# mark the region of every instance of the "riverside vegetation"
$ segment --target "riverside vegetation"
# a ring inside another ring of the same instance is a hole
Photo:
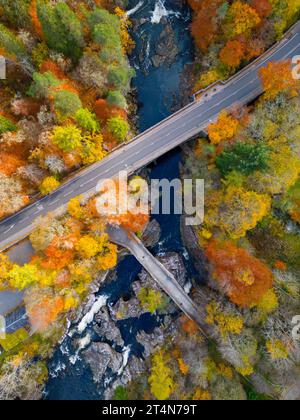
[[[299,399],[300,345],[292,336],[293,318],[300,312],[299,255],[299,186],[300,164],[299,135],[299,84],[292,78],[290,62],[278,62],[270,64],[260,72],[265,91],[261,98],[247,108],[221,112],[216,122],[207,127],[208,135],[195,141],[193,145],[186,148],[183,170],[183,177],[205,180],[206,195],[204,224],[195,230],[199,247],[203,250],[208,272],[208,281],[206,285],[195,285],[193,296],[207,325],[207,331],[212,341],[207,343],[193,323],[183,318],[177,325],[177,330],[164,345],[154,349],[152,356],[148,359],[146,372],[124,389],[120,387],[116,389],[115,399],[121,394],[129,398],[186,399],[203,400],[270,399]]]
[[[0,0],[0,53],[7,58],[7,79],[2,81],[0,119],[0,167],[0,218],[20,210],[38,191],[44,196],[57,188],[62,180],[74,170],[101,160],[109,150],[130,138],[130,127],[127,117],[132,105],[127,100],[134,71],[130,66],[126,54],[132,51],[134,44],[128,33],[130,22],[123,9],[118,6],[121,2],[77,1],[53,2],[41,0],[26,1],[16,0],[12,1]]]
[[[195,231],[199,247],[204,251],[209,282],[200,286],[194,283],[193,296],[206,323],[211,340],[208,344],[199,333],[196,325],[184,317],[173,321],[171,333],[164,343],[153,347],[144,364],[144,372],[126,386],[119,385],[112,390],[114,399],[182,399],[205,400],[299,398],[299,343],[292,338],[292,318],[299,313],[300,215],[299,85],[292,79],[289,62],[277,62],[264,67],[260,73],[265,89],[264,95],[249,107],[222,112],[217,120],[207,128],[207,137],[200,138],[188,147],[183,168],[183,177],[206,179],[206,215],[204,224]],[[61,179],[73,170],[101,159],[107,151],[126,138],[129,131],[126,98],[132,73],[125,55],[133,46],[127,31],[129,23],[124,14],[113,2],[77,2],[15,1],[17,8],[11,8],[11,2],[0,0],[2,8],[0,42],[4,54],[12,61],[3,95],[3,111],[0,119],[2,134],[1,152],[5,153],[4,169],[13,158],[12,170],[3,174],[2,206],[12,200],[2,216],[21,208],[38,189],[45,195],[58,186]],[[30,263],[20,266],[12,263],[2,253],[0,263],[0,290],[23,290],[31,328],[22,329],[0,341],[3,350],[0,356],[0,399],[40,398],[47,372],[46,361],[66,330],[67,317],[71,319],[88,294],[95,278],[116,265],[118,249],[105,235],[105,222],[95,211],[95,200],[78,197],[70,202],[67,214],[61,218],[50,217],[39,222],[30,238],[35,254]],[[188,0],[195,13],[192,32],[200,49],[194,71],[197,87],[204,87],[216,79],[227,77],[274,42],[297,17],[300,4],[293,0],[235,1],[229,2]],[[151,313],[158,313],[164,300],[164,292],[149,289],[139,292],[140,304]],[[149,219],[129,215],[109,221],[136,232],[142,231]],[[36,174],[35,182],[22,174],[25,167]],[[60,22],[59,31],[63,31],[62,44],[55,40]],[[10,80],[20,83],[17,96]],[[198,32],[203,29],[209,40]],[[251,45],[261,50],[249,51]],[[70,107],[76,106],[68,116]]]
[[[132,106],[127,99],[130,92],[130,81],[134,74],[126,55],[135,47],[128,32],[130,22],[121,6],[125,8],[126,2],[102,1],[76,1],[54,2],[41,0],[19,1],[0,0],[0,52],[7,60],[7,78],[1,82],[0,147],[0,217],[5,217],[26,205],[37,192],[45,196],[58,187],[63,179],[77,169],[101,160],[109,150],[130,138],[129,112]],[[0,399],[23,399],[40,398],[47,375],[46,361],[65,332],[67,317],[71,318],[80,304],[85,300],[94,279],[117,264],[117,247],[110,242],[105,232],[105,221],[101,219],[96,211],[94,200],[88,200],[78,197],[70,202],[67,214],[61,218],[55,218],[51,215],[37,222],[36,228],[30,238],[35,254],[29,263],[22,266],[11,262],[5,254],[0,254],[0,290],[24,291],[24,300],[30,323],[28,327],[22,328],[0,340]],[[142,230],[147,220],[125,217],[113,222],[137,231]]]
[[[300,312],[299,255],[299,187],[300,183],[299,118],[299,85],[292,77],[290,62],[273,62],[259,72],[265,92],[256,102],[248,107],[221,112],[217,120],[207,128],[207,135],[186,146],[182,174],[184,178],[205,179],[206,197],[205,221],[202,226],[194,230],[207,269],[208,281],[206,285],[194,284],[193,298],[198,304],[212,341],[207,343],[199,333],[196,325],[184,318],[179,321],[164,345],[156,347],[146,362],[145,372],[125,387],[121,385],[115,389],[114,399],[156,399],[231,400],[299,399],[300,357],[299,342],[292,337],[293,319]],[[220,79],[226,79],[273,44],[299,16],[300,4],[296,1],[222,1],[188,0],[194,12],[191,30],[197,47],[193,76],[196,91]]]

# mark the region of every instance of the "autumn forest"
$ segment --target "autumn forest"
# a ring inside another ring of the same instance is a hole
[[[181,151],[181,179],[205,180],[205,217],[202,225],[191,228],[187,235],[195,241],[192,249],[185,243],[189,260],[196,262],[196,270],[201,270],[202,282],[189,278],[190,296],[196,304],[205,325],[205,338],[194,321],[177,311],[167,294],[152,281],[141,282],[133,302],[141,313],[151,315],[161,322],[162,340],[150,335],[153,342],[124,380],[119,379],[109,385],[105,398],[116,400],[300,400],[300,344],[292,334],[294,317],[300,314],[300,84],[292,75],[290,59],[268,63],[258,71],[264,93],[247,106],[224,109],[201,134],[184,145]],[[4,219],[31,203],[52,193],[75,174],[102,160],[121,145],[130,142],[138,132],[137,115],[139,105],[131,85],[137,71],[129,62],[135,48],[134,34],[137,23],[126,10],[129,2],[113,0],[0,0],[0,54],[6,58],[6,79],[0,81],[0,220]],[[147,214],[130,212],[120,215],[99,214],[95,195],[81,195],[71,199],[63,212],[36,219],[34,229],[29,238],[32,255],[24,265],[13,261],[6,252],[0,253],[0,292],[21,292],[28,322],[20,328],[0,338],[0,400],[42,399],[49,374],[49,362],[58,344],[78,318],[90,296],[118,266],[127,253],[111,241],[106,231],[107,225],[119,227],[143,240],[151,218]],[[182,7],[189,8],[191,19],[189,26],[195,59],[186,69],[190,96],[197,91],[196,100],[202,101],[202,90],[219,81],[225,81],[272,47],[300,17],[300,0],[185,0]],[[146,170],[128,180],[128,194],[143,193],[140,181],[149,177]],[[114,323],[127,319],[120,307]],[[117,201],[121,201],[119,184],[116,180]],[[117,340],[111,347],[118,352]],[[109,193],[109,188],[97,194]]]

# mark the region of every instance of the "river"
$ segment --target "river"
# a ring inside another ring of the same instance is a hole
[[[181,8],[181,1],[173,0],[129,0],[129,9],[135,9],[131,16],[136,23],[134,27],[134,36],[137,46],[135,51],[131,58],[131,63],[137,72],[133,83],[138,93],[140,131],[143,131],[170,115],[180,103],[179,97],[180,87],[180,78],[185,66],[193,61],[193,45],[189,34],[190,16],[189,10],[185,7]],[[102,399],[104,388],[109,384],[111,377],[107,377],[104,385],[96,386],[92,379],[91,371],[72,344],[72,338],[68,335],[56,350],[54,355],[49,364],[50,376],[47,385],[45,398],[51,400],[79,400]],[[129,256],[119,263],[115,280],[109,284],[102,286],[98,294],[98,308],[104,303],[112,304],[130,293],[130,286],[142,269],[133,257]],[[162,229],[161,241],[153,252],[162,254],[169,251],[179,252],[184,258],[189,275],[193,276],[193,268],[189,262],[188,255],[182,243],[180,232],[180,217],[176,215],[161,216],[155,216]],[[131,319],[118,323],[126,346],[118,351],[123,351],[125,361],[130,354],[141,355],[143,349],[135,340],[136,332],[143,329],[150,334],[160,320],[147,314],[138,319]],[[179,50],[174,62],[155,67],[152,60],[157,53],[157,44],[162,31],[166,30],[170,24],[174,32],[175,42]],[[172,179],[179,177],[180,150],[177,149],[162,158],[151,166],[150,178],[155,179],[165,178]],[[84,320],[81,325],[80,334],[76,333],[76,338],[83,339],[82,343],[86,344],[90,338],[95,338],[91,327]]]

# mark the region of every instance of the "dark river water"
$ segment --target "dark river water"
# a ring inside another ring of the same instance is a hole
[[[135,51],[131,58],[131,64],[136,70],[136,76],[133,83],[138,93],[140,130],[143,131],[168,116],[174,109],[174,100],[179,103],[180,77],[186,64],[192,63],[193,57],[193,47],[189,32],[190,16],[189,11],[185,8],[181,9],[176,0],[130,0],[128,9],[132,9],[139,4],[139,9],[130,17],[138,23],[134,27],[134,36],[137,46]],[[72,344],[72,339],[69,335],[57,349],[49,365],[50,376],[46,390],[46,399],[79,400],[99,399],[103,398],[104,384],[97,386],[93,383],[91,371]],[[120,262],[117,268],[117,275],[114,281],[100,288],[98,295],[99,301],[105,296],[110,304],[117,302],[121,297],[130,294],[130,286],[141,270],[141,266],[130,255]],[[180,217],[176,215],[155,216],[162,229],[161,241],[153,252],[160,253],[171,251],[179,252],[184,258],[188,272],[192,276],[192,268],[182,242],[180,232]],[[143,348],[135,341],[135,336],[138,331],[143,329],[147,332],[151,333],[160,320],[147,314],[138,319],[130,319],[119,323],[125,344],[125,349],[116,349],[128,355],[132,354],[141,355]],[[169,66],[154,67],[151,60],[155,52],[158,38],[162,31],[170,24],[175,33],[176,42],[179,52],[174,63]],[[165,178],[172,179],[179,177],[179,167],[181,156],[178,148],[162,158],[151,166],[150,178],[155,179]],[[73,338],[82,338],[83,348],[87,338],[95,339],[91,323],[79,335],[77,330]],[[106,378],[106,386],[111,378]]]

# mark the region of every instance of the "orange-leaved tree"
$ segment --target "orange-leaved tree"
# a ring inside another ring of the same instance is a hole
[[[231,67],[235,68],[240,66],[241,62],[244,57],[245,53],[245,44],[238,40],[230,40],[221,51],[220,54],[220,58],[223,63],[228,66]]]
[[[223,242],[211,240],[206,248],[206,255],[212,265],[213,275],[218,284],[221,286],[232,302],[243,308],[255,306],[259,304],[267,293],[272,288],[273,282],[273,276],[271,270],[261,261],[247,252],[245,249],[237,247],[233,242],[227,241]]]
[[[261,18],[265,18],[269,16],[272,11],[272,0],[271,1],[271,2],[268,0],[251,0],[251,3],[254,8],[258,14]]]
[[[193,9],[195,13],[191,29],[192,29],[192,34],[198,47],[203,51],[206,51],[211,44],[215,41],[218,34],[217,13],[219,7],[223,1],[221,0],[204,0],[200,1],[194,0],[188,0],[189,4]]]
[[[99,206],[100,201],[96,199],[96,205],[99,216],[105,216],[105,219],[112,225],[120,226],[129,231],[137,233],[142,232],[149,221],[149,213],[148,202],[146,208],[144,205],[140,205],[144,193],[145,183],[141,178],[137,177],[129,182],[128,189],[122,182],[122,187],[118,180],[114,181],[112,179],[110,184],[104,185],[100,193],[101,206]],[[123,209],[120,205],[125,203],[127,200],[127,206]],[[136,208],[132,206],[136,204]]]
[[[237,132],[239,124],[238,120],[229,115],[227,111],[223,110],[219,115],[218,120],[214,123],[210,124],[208,128],[208,133],[211,143],[216,144],[232,139]]]
[[[27,311],[30,322],[32,327],[34,331],[44,332],[51,324],[53,324],[58,317],[60,313],[64,312],[64,301],[63,297],[54,295],[51,289],[42,289],[38,290],[32,290],[27,294],[25,298]]]
[[[265,67],[261,68],[259,72],[262,81],[266,99],[271,99],[277,96],[277,94],[281,92],[290,91],[297,87],[298,83],[293,77],[290,61],[286,60],[285,61],[271,62]]]

